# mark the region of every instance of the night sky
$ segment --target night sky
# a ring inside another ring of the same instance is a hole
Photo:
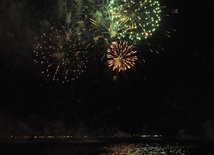
[[[41,0],[0,0],[0,67],[1,73],[0,80],[1,90],[0,97],[1,101],[0,106],[0,134],[15,134],[19,135],[26,134],[32,135],[37,134],[86,134],[90,135],[105,134],[112,131],[117,132],[152,134],[161,134],[169,136],[175,136],[181,133],[189,135],[214,138],[214,121],[213,117],[214,109],[213,101],[214,81],[213,75],[214,71],[214,30],[213,32],[214,22],[213,18],[214,2],[209,1],[161,0],[159,2],[166,4],[168,9],[179,9],[179,14],[172,14],[164,20],[163,25],[165,29],[176,29],[176,31],[171,31],[171,38],[164,37],[160,32],[156,34],[154,40],[160,44],[164,49],[159,54],[151,53],[143,45],[137,50],[142,54],[147,63],[137,63],[135,67],[125,72],[117,73],[111,72],[104,61],[100,61],[100,56],[96,54],[95,49],[90,49],[88,56],[89,61],[87,70],[76,81],[65,84],[49,81],[41,73],[42,66],[34,63],[35,56],[33,52],[35,46],[41,34],[49,29],[53,24],[60,23],[63,15],[59,14],[60,8],[56,0],[45,1]],[[113,80],[113,75],[117,75],[117,79]]]

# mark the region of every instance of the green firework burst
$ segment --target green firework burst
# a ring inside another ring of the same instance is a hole
[[[124,31],[123,32],[123,37],[128,37],[129,40],[138,41],[144,39],[146,39],[154,33],[160,25],[161,17],[161,9],[159,1],[155,0],[146,0],[142,1],[136,0],[124,0],[123,5],[122,4],[123,9],[121,9],[121,13],[129,18],[129,21],[124,26],[128,28]]]

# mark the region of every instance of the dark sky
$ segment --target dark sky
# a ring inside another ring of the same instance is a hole
[[[55,122],[61,122],[64,126],[74,126],[78,129],[83,128],[95,129],[116,127],[123,131],[143,132],[141,131],[151,132],[170,133],[175,134],[178,130],[183,129],[189,133],[198,134],[205,130],[204,127],[209,122],[211,127],[214,127],[213,121],[213,114],[214,110],[213,103],[214,83],[213,79],[214,65],[214,55],[213,50],[214,42],[213,35],[214,20],[212,16],[214,8],[214,2],[198,1],[188,1],[182,0],[164,1],[169,9],[174,8],[179,9],[179,14],[173,14],[165,19],[164,26],[166,29],[175,28],[176,32],[172,31],[170,40],[160,36],[155,38],[165,50],[159,54],[144,52],[145,64],[137,64],[133,70],[118,74],[117,81],[112,80],[112,74],[106,66],[104,62],[92,59],[86,72],[75,82],[63,85],[48,81],[46,84],[41,74],[41,66],[33,62],[34,58],[33,52],[35,43],[40,35],[42,33],[48,30],[52,24],[60,22],[61,16],[57,12],[61,11],[57,4],[57,0],[53,0],[49,2],[25,0],[16,1],[12,0],[1,0],[0,5],[0,61],[1,77],[0,75],[1,94],[0,113],[3,118],[0,122],[3,124],[9,124],[3,131],[7,128],[13,128],[12,124],[17,120],[28,126],[29,132],[33,130],[43,130],[47,125],[50,129]],[[143,46],[138,50],[144,51]],[[9,120],[13,123],[10,124],[5,120]],[[92,54],[89,58],[93,58]]]

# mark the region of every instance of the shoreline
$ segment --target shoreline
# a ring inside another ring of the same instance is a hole
[[[199,144],[203,144],[214,145],[214,141],[212,140],[195,138],[193,139],[184,139],[173,137],[149,137],[145,138],[139,137],[114,137],[98,138],[100,137],[93,137],[91,138],[46,138],[39,138],[35,139],[27,138],[0,138],[0,145],[3,144],[100,144],[105,143],[103,144],[110,143],[155,143],[155,142],[162,143],[184,143],[190,144],[188,143]]]

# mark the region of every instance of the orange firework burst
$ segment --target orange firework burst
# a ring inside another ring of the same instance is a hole
[[[121,71],[125,71],[125,70],[129,69],[135,65],[135,61],[138,59],[136,55],[134,54],[138,51],[135,51],[131,50],[133,46],[134,45],[131,45],[129,46],[127,41],[123,41],[125,42],[120,41],[119,45],[118,42],[113,42],[110,46],[110,48],[108,48],[107,52],[108,66],[113,69],[113,71],[115,70],[119,72]]]

